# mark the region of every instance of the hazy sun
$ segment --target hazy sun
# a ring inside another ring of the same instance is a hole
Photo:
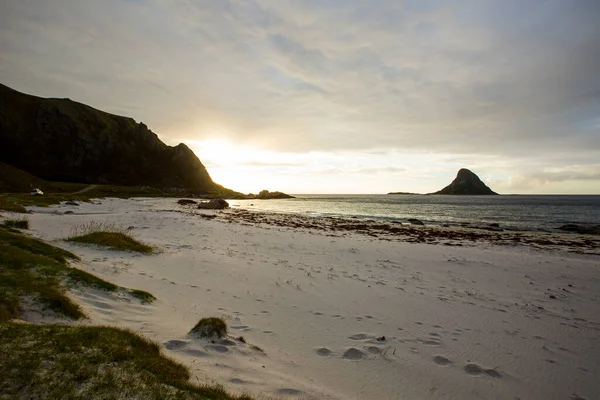
[[[227,140],[219,139],[208,139],[191,143],[192,149],[205,165],[220,167],[233,166],[247,161],[252,158],[252,150],[245,147],[238,146]]]
[[[257,192],[268,186],[273,174],[271,173],[267,174],[263,171],[252,167],[252,163],[260,160],[266,156],[261,150],[245,146],[237,145],[226,139],[207,139],[199,141],[188,141],[189,145],[207,169],[214,181],[234,190],[246,193]]]

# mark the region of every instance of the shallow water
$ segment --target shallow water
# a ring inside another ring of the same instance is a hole
[[[235,207],[266,211],[342,217],[347,217],[405,222],[410,218],[416,218],[428,224],[439,225],[445,224],[456,225],[467,223],[477,225],[497,223],[504,228],[519,230],[553,230],[564,224],[600,225],[600,195],[509,195],[487,196],[393,195],[298,195],[293,199],[271,200],[234,200],[229,203]]]

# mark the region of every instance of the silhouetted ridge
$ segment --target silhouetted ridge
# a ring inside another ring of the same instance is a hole
[[[163,188],[186,188],[201,192],[210,192],[227,190],[214,183],[203,165],[194,153],[184,143],[174,147],[165,145],[144,123],[137,123],[131,118],[113,115],[67,99],[47,99],[24,94],[0,84],[0,161],[12,165],[46,180],[88,183],[98,183],[134,186],[144,185]]]

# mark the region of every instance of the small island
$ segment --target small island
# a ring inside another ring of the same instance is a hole
[[[497,195],[499,194],[493,191],[473,172],[465,168],[461,168],[458,172],[456,178],[447,186],[441,190],[431,194],[448,195]]]
[[[420,195],[422,194],[407,192],[391,192],[386,194],[390,195]]]
[[[258,195],[251,193],[243,197],[246,199],[271,200],[269,199],[286,199],[295,198],[295,197],[285,193],[278,191],[270,192],[267,190],[261,190]]]

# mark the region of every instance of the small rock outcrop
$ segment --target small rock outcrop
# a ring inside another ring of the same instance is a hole
[[[206,202],[199,203],[197,207],[199,209],[205,209],[220,210],[222,209],[229,208],[229,203],[226,201],[222,199],[212,199]]]
[[[289,195],[279,191],[271,192],[267,190],[261,190],[258,195],[250,194],[247,197],[247,199],[258,199],[262,200],[275,199],[285,199],[294,198],[294,196]]]
[[[576,233],[583,234],[600,235],[600,225],[595,225],[589,226],[574,224],[566,224],[556,228],[559,230]]]
[[[453,195],[495,195],[499,194],[493,191],[474,173],[467,169],[463,168],[458,171],[458,174],[451,184],[439,191],[432,194]]]

